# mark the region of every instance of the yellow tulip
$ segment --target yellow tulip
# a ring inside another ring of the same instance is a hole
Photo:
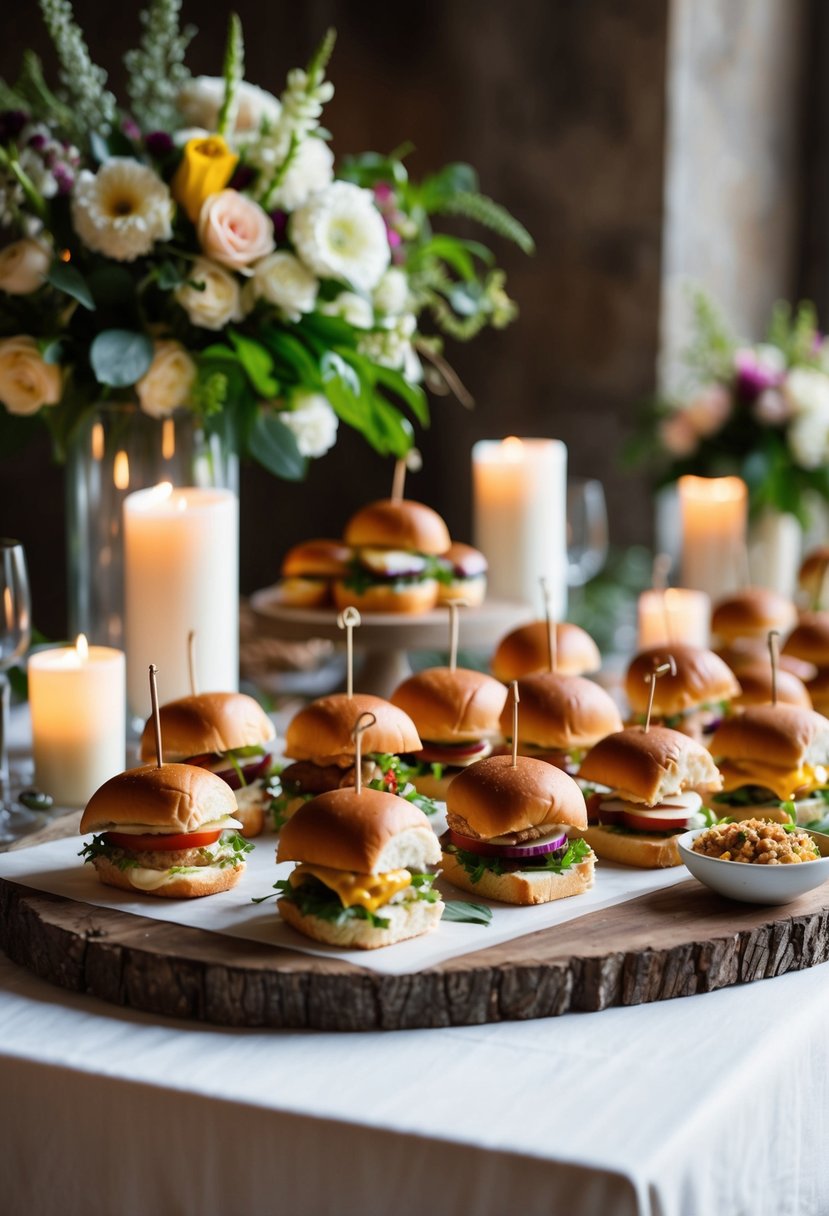
[[[171,183],[171,191],[175,199],[183,208],[192,222],[196,224],[204,199],[222,190],[231,179],[239,157],[231,151],[221,135],[191,138],[185,145],[183,156]]]

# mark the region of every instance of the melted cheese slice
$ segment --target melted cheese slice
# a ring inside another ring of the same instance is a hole
[[[299,886],[305,877],[313,876],[338,895],[344,907],[361,906],[373,913],[381,906],[389,901],[393,895],[411,885],[411,873],[404,868],[377,875],[362,874],[334,869],[306,863],[302,863],[296,866],[290,877],[291,886]]]
[[[771,790],[779,799],[786,801],[798,796],[803,796],[825,787],[829,781],[829,770],[822,766],[803,765],[795,769],[787,769],[758,762],[740,762],[724,760],[719,766],[723,779],[723,791],[728,793],[747,785],[755,785]]]

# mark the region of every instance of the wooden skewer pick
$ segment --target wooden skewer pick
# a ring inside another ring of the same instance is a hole
[[[665,553],[655,555],[652,566],[652,586],[653,590],[664,593],[668,584],[668,577],[672,561],[670,555]]]
[[[376,723],[376,717],[371,711],[364,711],[358,718],[352,732],[355,744],[355,785],[357,796],[362,793],[362,736],[365,730]]]
[[[392,501],[398,502],[403,499],[407,466],[405,458],[396,460],[395,465],[391,495]]]
[[[669,672],[672,676],[676,676],[676,664],[673,656],[669,656],[666,662],[655,668],[654,671],[645,675],[645,681],[649,686],[649,699],[645,723],[643,727],[643,732],[646,733],[649,731],[657,679]]]
[[[150,691],[155,738],[157,762],[159,768],[163,766],[163,757],[160,713],[157,686],[157,665],[151,664],[149,668]]]
[[[557,670],[557,629],[552,608],[552,592],[547,577],[540,578],[544,600],[547,629],[548,663],[550,673],[555,674]]]
[[[361,617],[359,611],[354,606],[349,606],[338,614],[337,620],[338,628],[346,630],[347,658],[347,695],[349,699],[353,697],[353,629],[361,625]]]
[[[188,634],[188,664],[189,680],[192,696],[198,696],[198,687],[196,675],[196,630],[190,630]]]
[[[467,601],[460,599],[449,602],[447,606],[450,614],[449,669],[454,672],[457,668],[457,660],[459,640],[459,608],[468,606]]]
[[[778,630],[770,630],[767,639],[771,664],[771,688],[772,706],[776,706],[777,702],[777,692],[779,656],[779,642],[780,634]]]
[[[517,768],[518,744],[518,707],[520,699],[519,694],[518,683],[517,680],[511,682],[510,686],[513,704],[512,755],[512,759],[511,768]]]

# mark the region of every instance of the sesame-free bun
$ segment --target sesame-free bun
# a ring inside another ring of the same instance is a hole
[[[483,602],[486,596],[488,563],[483,553],[470,545],[459,542],[453,542],[442,558],[452,570],[453,577],[450,582],[439,584],[438,603],[444,604],[463,600],[468,607],[479,607]]]
[[[165,758],[174,761],[207,753],[222,753],[234,748],[265,745],[276,737],[273,724],[257,702],[250,695],[232,693],[205,693],[181,698],[163,705],[160,710],[162,741]],[[155,759],[155,737],[152,717],[146,721],[141,739],[141,760]]]
[[[710,744],[713,755],[734,762],[757,761],[764,765],[796,770],[803,763],[825,765],[829,760],[829,721],[817,712],[792,705],[779,704],[775,706],[751,706],[742,713],[724,720],[715,732]],[[762,785],[762,780],[754,783]]]
[[[716,791],[722,787],[721,779],[710,753],[703,746],[684,734],[665,727],[653,726],[646,732],[641,726],[634,726],[610,735],[598,743],[585,757],[580,767],[578,778],[617,790],[628,800],[652,806],[665,797],[690,790]]]
[[[277,585],[273,593],[274,602],[280,605],[295,608],[311,608],[322,607],[329,603],[331,592],[330,580],[322,578],[306,578],[293,576],[289,578],[282,578]]]
[[[772,703],[772,675],[770,661],[765,663],[759,662],[742,667],[739,674],[741,694],[733,700],[733,707],[744,708],[753,705],[763,705]],[[776,685],[777,702],[795,705],[808,709],[812,707],[811,697],[805,684],[788,670],[778,670]]]
[[[467,544],[460,542],[453,542],[443,556],[444,561],[452,568],[453,572],[458,579],[470,579],[485,575],[488,570],[488,563],[484,554],[479,550]]]
[[[282,574],[287,578],[330,578],[345,574],[352,556],[352,551],[343,541],[330,539],[312,539],[296,545],[290,549],[283,559]]]
[[[667,868],[680,865],[681,861],[676,836],[669,836],[639,832],[622,834],[611,831],[599,825],[592,825],[579,834],[590,846],[598,857],[622,864],[646,869]]]
[[[799,622],[783,646],[783,654],[812,663],[818,668],[829,667],[829,611],[802,613]]]
[[[741,638],[765,639],[770,629],[775,629],[786,635],[797,621],[797,611],[793,602],[787,597],[767,588],[757,587],[747,587],[718,602],[713,609],[711,630],[722,642],[729,643]]]
[[[479,607],[484,601],[486,596],[487,582],[486,575],[482,574],[477,576],[452,580],[450,583],[438,583],[438,604],[442,605],[461,601],[466,607],[471,608]]]
[[[382,499],[367,505],[357,512],[346,525],[344,538],[347,545],[354,547],[375,547],[408,550],[428,555],[442,555],[449,549],[451,542],[448,530],[442,518],[430,506],[408,499]]]
[[[440,861],[440,847],[424,813],[412,804],[393,794],[365,788],[358,794],[354,786],[329,791],[305,803],[282,828],[277,853],[277,862],[296,861],[362,874],[380,874],[401,868],[421,873]]]
[[[244,863],[234,866],[200,866],[197,872],[172,876],[161,885],[148,890],[133,884],[130,877],[130,868],[121,869],[101,854],[92,861],[99,878],[106,885],[143,894],[167,898],[194,898],[218,893],[229,889],[236,885],[245,869]]]
[[[549,670],[547,621],[534,621],[510,632],[499,642],[491,663],[492,675],[506,684],[531,673]],[[568,622],[556,623],[556,673],[563,675],[581,675],[598,671],[601,665],[601,656],[595,642],[581,627]]]
[[[738,642],[717,649],[716,653],[721,657],[736,675],[739,681],[740,672],[747,667],[752,667],[759,663],[769,663],[769,650],[767,641],[742,639]],[[814,664],[782,653],[779,657],[779,668],[789,672],[807,684],[817,675],[817,668]]]
[[[607,735],[622,730],[623,725],[618,709],[609,694],[596,683],[581,676],[570,676],[548,673],[537,673],[518,680],[519,697],[518,730],[519,745],[530,744],[547,749],[563,751],[592,746]],[[500,717],[501,731],[506,738],[511,738],[513,731],[512,699],[508,696]]]
[[[592,853],[560,874],[548,872],[514,871],[498,875],[487,868],[475,883],[454,854],[445,851],[442,862],[442,877],[461,889],[483,897],[518,905],[533,905],[584,893],[593,886],[595,857]]]
[[[384,582],[371,584],[359,592],[342,580],[336,580],[333,585],[334,602],[339,610],[352,606],[361,612],[372,613],[423,614],[434,608],[438,598],[438,581],[433,579],[424,579],[417,582],[407,583]]]
[[[710,702],[729,700],[739,694],[740,687],[734,674],[722,659],[711,650],[683,644],[673,644],[645,649],[636,655],[628,668],[625,681],[626,695],[634,713],[646,713],[651,688],[645,677],[673,657],[676,669],[676,675],[667,672],[657,679],[652,711],[657,717],[674,715]]]
[[[161,766],[149,765],[128,770],[109,779],[92,796],[83,813],[80,824],[80,834],[107,832],[128,826],[146,828],[148,832],[179,834],[194,832],[203,824],[236,814],[236,801],[233,791],[222,779],[204,768],[182,764],[168,763]]]
[[[430,932],[438,927],[445,905],[440,899],[432,903],[421,901],[385,906],[382,911],[382,919],[388,922],[387,928],[378,928],[368,920],[346,919],[340,924],[312,915],[303,915],[295,904],[283,898],[277,901],[277,907],[283,920],[302,934],[322,943],[346,948],[377,949]]]
[[[829,714],[829,668],[824,668],[816,671],[814,675],[808,682],[807,687],[814,710],[823,715]]]
[[[505,687],[487,674],[464,668],[435,667],[426,669],[406,679],[392,694],[391,701],[412,719],[421,740],[447,744],[477,741],[498,734],[499,718],[506,696]]]
[[[800,567],[798,579],[800,587],[807,593],[812,604],[817,604],[821,597],[822,587],[829,565],[829,545],[823,545],[809,552],[805,557]]]
[[[366,694],[355,694],[350,698],[345,694],[332,694],[313,701],[296,714],[287,727],[284,754],[294,760],[306,760],[337,764],[347,768],[354,763],[355,745],[352,733],[359,716],[367,711],[375,715],[376,721],[362,732],[362,750],[364,755],[371,752],[399,754],[419,751],[422,745],[417,730],[407,714],[384,699]]]
[[[491,756],[465,769],[452,781],[447,793],[447,819],[450,827],[467,836],[483,839],[514,833],[522,833],[534,828],[550,829],[556,826],[583,828],[588,823],[583,793],[574,780],[561,770],[540,760],[519,756],[513,768],[511,756]]]

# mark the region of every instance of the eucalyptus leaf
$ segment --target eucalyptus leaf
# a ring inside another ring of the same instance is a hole
[[[489,925],[492,919],[492,910],[487,906],[464,901],[446,901],[441,919],[447,921],[470,923]]]
[[[91,344],[89,355],[92,368],[99,383],[116,387],[126,387],[134,384],[149,370],[153,357],[153,343],[147,335],[132,330],[110,329],[98,334]]]
[[[58,260],[52,263],[46,280],[57,289],[68,295],[90,311],[94,311],[96,306],[92,293],[86,281],[77,268],[68,263]]]
[[[253,424],[249,438],[250,451],[257,461],[275,475],[287,480],[300,480],[305,476],[307,469],[307,461],[299,451],[296,438],[293,433],[273,411],[260,408]]]

